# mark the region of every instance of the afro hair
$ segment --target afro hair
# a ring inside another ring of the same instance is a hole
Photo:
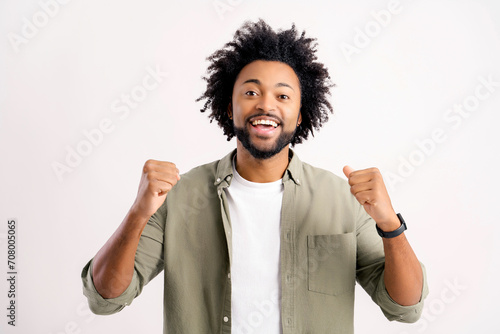
[[[222,129],[228,141],[235,135],[232,121],[227,114],[228,106],[231,101],[234,84],[239,73],[246,65],[256,60],[277,61],[287,64],[294,70],[300,82],[301,96],[301,108],[302,120],[291,142],[292,146],[299,143],[308,138],[309,134],[313,135],[313,130],[318,130],[328,119],[329,113],[333,113],[333,109],[327,98],[330,93],[330,88],[334,86],[331,82],[327,68],[321,63],[316,61],[316,39],[305,37],[305,30],[300,35],[293,24],[291,29],[275,32],[263,19],[256,22],[245,22],[241,28],[236,31],[233,40],[207,58],[210,64],[207,70],[207,75],[203,78],[207,83],[206,91],[196,101],[206,100],[201,112],[211,109],[209,116],[211,123],[214,119]]]

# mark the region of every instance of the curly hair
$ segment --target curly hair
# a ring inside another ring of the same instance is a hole
[[[241,28],[236,31],[233,40],[207,58],[210,63],[206,74],[203,78],[207,83],[207,89],[196,101],[207,100],[200,112],[204,112],[210,107],[211,111],[209,115],[210,121],[216,120],[226,136],[228,141],[235,136],[232,120],[228,117],[227,109],[232,96],[233,87],[237,77],[243,67],[256,60],[277,61],[287,64],[294,70],[300,82],[302,122],[297,129],[291,142],[292,146],[299,143],[308,138],[310,132],[313,135],[313,130],[318,130],[328,119],[329,113],[333,113],[333,109],[327,98],[330,93],[330,88],[334,86],[331,82],[327,68],[322,63],[316,62],[316,39],[305,37],[305,30],[299,35],[293,23],[291,29],[276,32],[266,23],[261,19],[257,22],[245,22]]]

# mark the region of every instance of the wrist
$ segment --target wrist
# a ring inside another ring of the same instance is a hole
[[[390,232],[395,230],[401,226],[401,222],[398,217],[396,213],[392,214],[389,219],[382,221],[376,221],[376,224],[378,228],[384,232]]]
[[[132,219],[137,220],[145,220],[147,221],[156,210],[154,210],[150,204],[142,198],[137,197],[134,202],[130,208],[128,214]]]
[[[376,226],[377,231],[380,236],[384,238],[393,238],[398,236],[404,232],[407,229],[406,224],[402,216],[398,213],[396,217],[398,221],[398,226],[394,228],[394,223],[390,223],[393,228],[388,229],[384,229],[380,228],[378,224]],[[383,227],[389,228],[389,226],[385,226]]]
[[[145,226],[149,220],[150,216],[144,214],[144,211],[137,208],[138,207],[132,206],[129,211],[127,215],[126,220],[133,226],[142,230]]]

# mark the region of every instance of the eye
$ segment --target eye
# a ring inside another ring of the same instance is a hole
[[[285,95],[286,94],[282,94],[278,96],[280,99],[284,99],[285,100],[289,99],[289,96]]]
[[[251,96],[255,96],[258,94],[254,91],[248,91],[244,93],[246,94],[245,95]]]

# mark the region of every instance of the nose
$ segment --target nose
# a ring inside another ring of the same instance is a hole
[[[263,94],[258,101],[257,105],[256,106],[257,109],[264,112],[275,111],[276,107],[274,96],[271,94]]]

